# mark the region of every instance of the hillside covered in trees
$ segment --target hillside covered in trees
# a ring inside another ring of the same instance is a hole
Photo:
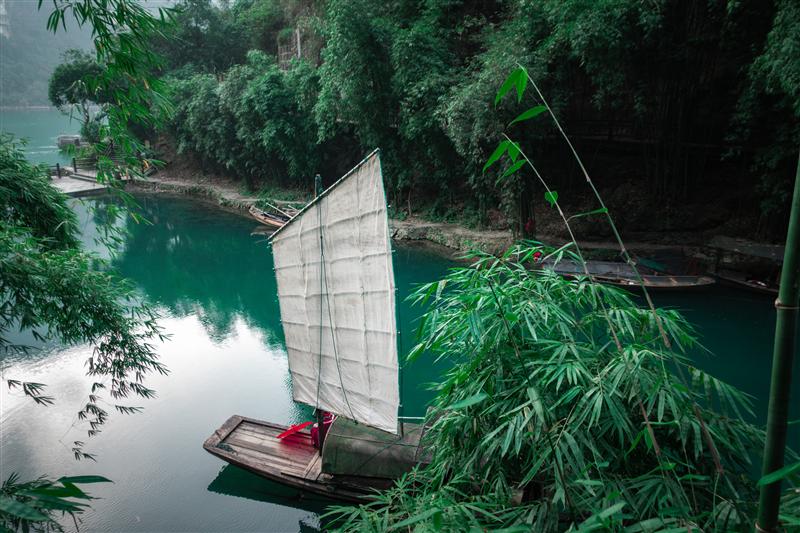
[[[384,2],[369,0],[237,0],[229,2],[183,0],[169,39],[157,44],[174,109],[168,130],[176,149],[206,170],[241,180],[250,190],[276,186],[309,188],[316,171],[331,181],[376,146],[382,148],[389,199],[398,213],[421,213],[440,218],[455,218],[477,225],[510,225],[518,235],[536,233],[536,212],[548,209],[533,176],[520,173],[501,181],[502,167],[481,171],[509,121],[538,101],[506,99],[495,107],[492,102],[498,85],[518,64],[527,68],[565,125],[624,227],[677,235],[710,229],[769,240],[782,239],[800,131],[800,9],[795,2],[715,1],[486,1],[452,0]],[[560,200],[579,209],[583,179],[548,121],[529,121],[516,126],[527,151],[560,192]]]

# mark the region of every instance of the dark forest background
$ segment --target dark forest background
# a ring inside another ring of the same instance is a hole
[[[310,189],[317,171],[330,183],[375,147],[381,147],[390,202],[397,216],[415,214],[482,227],[511,227],[518,235],[546,229],[547,205],[533,175],[520,173],[497,183],[504,169],[498,165],[484,173],[481,168],[511,120],[537,101],[507,98],[495,108],[494,95],[506,76],[519,64],[525,67],[550,101],[623,227],[677,241],[710,233],[723,233],[781,241],[800,138],[800,5],[795,1],[735,0],[536,0],[328,0],[181,0],[174,24],[155,45],[164,58],[162,72],[175,108],[166,132],[140,132],[158,143],[164,159],[189,161],[205,172],[240,180],[250,190],[285,188]],[[534,120],[515,126],[515,136],[558,191],[568,208],[591,209],[582,175],[549,120]],[[584,230],[592,237],[593,225],[586,221]]]

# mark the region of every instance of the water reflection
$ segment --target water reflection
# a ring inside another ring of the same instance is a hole
[[[126,226],[128,233],[122,251],[113,261],[113,266],[124,276],[134,280],[149,301],[176,316],[197,315],[211,339],[222,343],[231,333],[234,322],[239,316],[250,326],[260,330],[269,344],[281,344],[281,339],[274,277],[271,273],[272,264],[269,248],[260,244],[264,237],[250,237],[253,222],[233,215],[210,217],[206,206],[184,200],[165,201],[143,195],[139,200],[143,214],[150,224],[138,223],[129,216]]]
[[[222,468],[217,476],[208,486],[207,490],[214,493],[257,501],[280,504],[297,509],[308,511],[310,515],[299,520],[300,531],[324,531],[324,523],[320,522],[318,515],[323,514],[328,506],[337,502],[316,497],[308,494],[271,481],[232,465],[227,465]]]

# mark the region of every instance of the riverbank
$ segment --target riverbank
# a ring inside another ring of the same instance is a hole
[[[741,249],[738,253],[730,250],[722,252],[716,242],[719,238],[704,236],[697,240],[677,239],[673,236],[659,240],[635,238],[625,243],[629,251],[642,257],[654,258],[674,271],[698,273],[708,271],[719,265],[744,272],[752,271],[755,265],[775,262],[751,256],[747,250],[764,246],[758,243],[737,239]],[[493,254],[502,254],[514,241],[511,230],[491,229],[473,229],[454,223],[430,221],[416,215],[403,219],[391,218],[390,223],[393,237],[396,241],[430,245],[443,255],[454,256],[478,249]],[[225,209],[247,213],[250,207],[263,198],[243,191],[241,183],[216,176],[192,174],[191,178],[162,172],[145,180],[137,180],[130,184],[133,189],[154,193],[161,193],[182,195],[213,203]],[[602,238],[591,240],[579,240],[580,247],[591,257],[605,259],[615,259],[620,248],[616,242]],[[537,239],[549,244],[558,245],[566,241],[556,224],[543,224]],[[284,199],[269,199],[270,204],[284,204]]]
[[[430,222],[415,216],[403,220],[389,219],[393,238],[400,241],[427,242],[447,248],[451,252],[466,252],[477,248],[492,253],[502,253],[513,241],[511,232],[498,230],[474,230],[450,223]],[[256,196],[242,193],[240,183],[220,179],[200,177],[192,180],[162,174],[143,180],[137,180],[130,184],[134,189],[155,193],[163,193],[183,195],[214,203],[224,208],[238,210],[245,212],[260,199]],[[282,203],[284,200],[274,199],[270,203]]]

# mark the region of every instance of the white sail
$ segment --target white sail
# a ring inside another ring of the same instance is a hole
[[[397,333],[395,318],[395,292],[387,209],[379,156],[377,149],[355,168],[322,194],[273,235],[272,243],[280,307],[295,400],[392,433],[397,433],[397,412],[399,404]]]

